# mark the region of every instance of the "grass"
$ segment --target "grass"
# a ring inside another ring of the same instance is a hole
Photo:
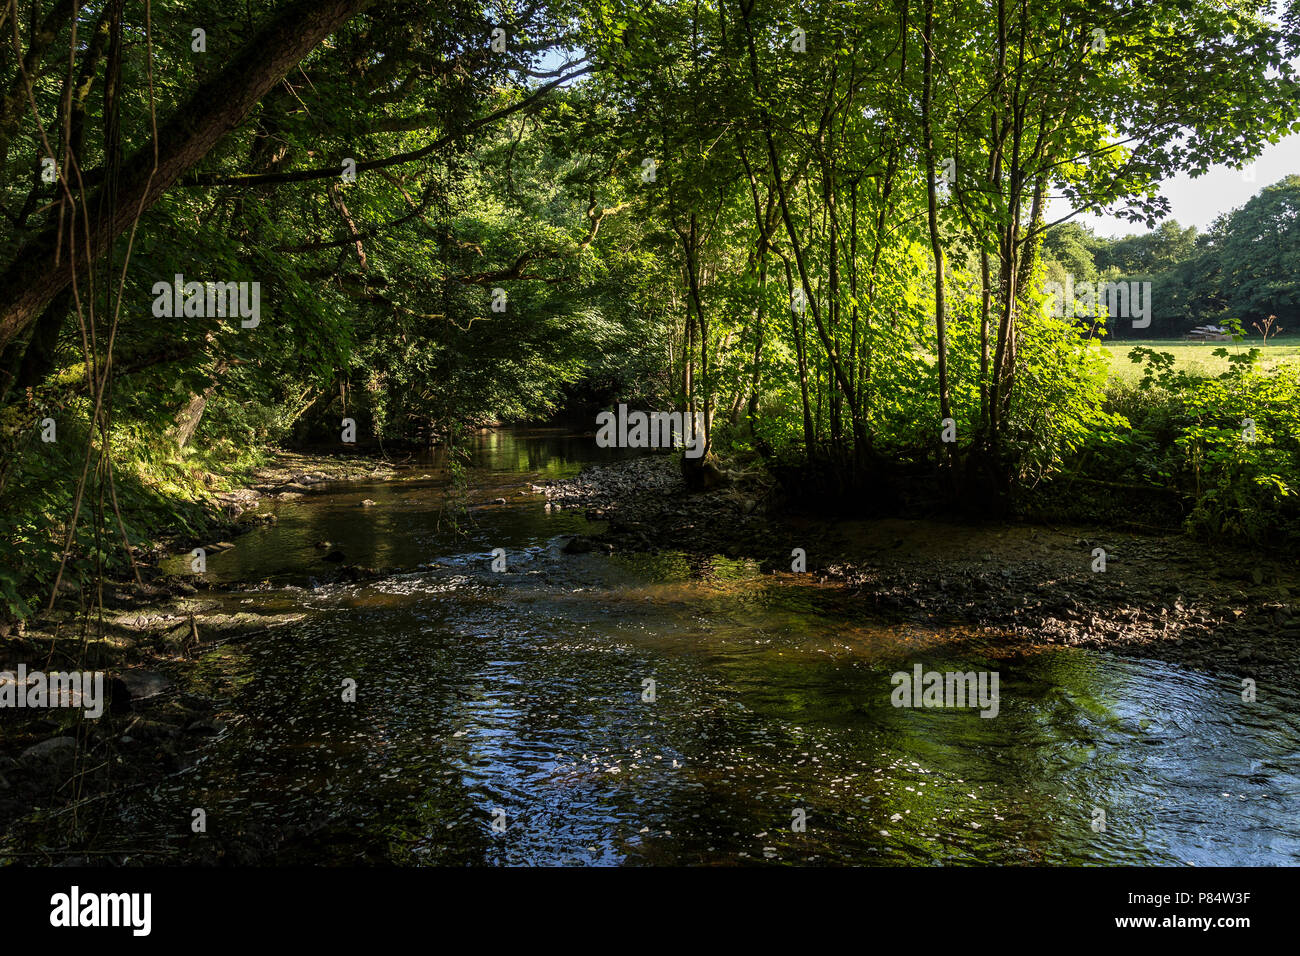
[[[1099,345],[1107,354],[1112,378],[1123,382],[1137,382],[1141,377],[1144,365],[1131,362],[1129,352],[1138,345],[1173,354],[1175,358],[1175,368],[1194,373],[1214,375],[1227,369],[1227,359],[1213,354],[1216,348],[1226,348],[1231,355],[1256,346],[1262,350],[1261,367],[1270,368],[1282,362],[1300,360],[1300,335],[1284,335],[1272,339],[1263,347],[1257,335],[1238,342],[1188,342],[1180,340],[1157,340],[1151,339],[1114,341]]]

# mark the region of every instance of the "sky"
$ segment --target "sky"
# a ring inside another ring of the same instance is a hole
[[[1300,133],[1268,146],[1254,163],[1253,182],[1246,179],[1250,171],[1215,166],[1195,180],[1182,173],[1162,184],[1161,193],[1171,201],[1171,217],[1183,226],[1194,225],[1201,232],[1205,231],[1218,215],[1241,206],[1263,188],[1293,173],[1300,173]],[[1075,220],[1092,227],[1097,234],[1108,237],[1117,237],[1150,231],[1143,225],[1112,217],[1081,214]],[[1068,213],[1070,206],[1061,200],[1053,200],[1048,209],[1048,222]]]

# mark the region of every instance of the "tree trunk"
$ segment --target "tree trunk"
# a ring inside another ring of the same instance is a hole
[[[192,393],[186,405],[175,415],[173,433],[178,448],[184,448],[193,436],[200,422],[210,396],[217,386],[221,375],[228,369],[229,364],[223,360],[217,364],[213,371],[210,383],[201,393]]]
[[[938,226],[936,164],[931,110],[933,78],[933,0],[924,0],[925,23],[923,37],[923,67],[922,118],[925,154],[927,159],[927,197],[930,240],[935,266],[935,300],[939,401],[940,419],[951,419],[947,370],[947,350],[945,284],[945,259]],[[951,465],[953,448],[947,444],[942,460]]]

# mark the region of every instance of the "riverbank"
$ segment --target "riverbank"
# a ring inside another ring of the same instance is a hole
[[[37,809],[49,823],[76,843],[79,809],[118,793],[157,782],[194,765],[208,742],[225,730],[236,689],[220,668],[207,666],[228,642],[298,619],[302,616],[228,613],[217,601],[200,595],[158,597],[163,586],[128,600],[115,599],[90,628],[79,611],[59,607],[35,620],[22,636],[11,637],[4,646],[4,671],[21,664],[46,673],[75,671],[104,673],[103,715],[91,719],[81,709],[51,708],[0,711],[0,832]],[[78,862],[55,855],[47,862]]]
[[[204,484],[210,489],[207,506],[224,520],[216,525],[228,536],[236,536],[262,524],[274,523],[275,515],[259,510],[262,502],[272,500],[284,502],[298,500],[309,494],[324,492],[342,482],[388,479],[395,475],[400,463],[393,459],[357,454],[321,454],[276,448],[269,451],[266,462],[239,479],[230,481],[216,475],[204,474]],[[223,541],[178,534],[161,537],[150,546],[135,552],[137,560],[149,565],[181,548],[203,547],[219,551],[230,546]]]
[[[588,517],[608,521],[608,530],[583,546],[627,550],[684,550],[756,559],[767,572],[789,574],[797,547],[806,553],[806,573],[842,585],[856,613],[912,624],[982,628],[1007,641],[1107,649],[1256,674],[1294,675],[1300,638],[1299,573],[1269,558],[1202,544],[1179,534],[1145,535],[1086,526],[1054,526],[1019,523],[977,524],[928,519],[823,520],[795,513],[761,474],[740,475],[726,488],[689,495],[670,455],[586,469],[579,477],[532,489],[555,507],[584,509]]]
[[[200,575],[175,576],[158,567],[164,558],[198,547],[211,554],[234,547],[239,536],[276,518],[260,506],[267,501],[293,501],[352,481],[389,479],[401,463],[366,455],[320,455],[276,449],[241,482],[203,475],[209,495],[204,504],[216,518],[202,538],[178,529],[131,548],[141,581],[138,585],[129,570],[107,579],[93,595],[68,575],[53,608],[21,621],[0,622],[0,671],[103,672],[107,698],[103,715],[93,720],[70,708],[0,711],[0,831],[37,808],[56,816],[75,831],[77,808],[125,789],[147,785],[192,766],[208,740],[223,731],[234,689],[223,679],[208,673],[202,662],[229,641],[268,627],[267,615],[228,613],[205,592],[211,587]],[[269,626],[291,622],[299,617],[288,613],[269,621]],[[348,576],[350,568],[330,569],[335,576]]]

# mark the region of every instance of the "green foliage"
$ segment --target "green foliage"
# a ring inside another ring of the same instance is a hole
[[[214,470],[237,476],[258,462],[255,453],[226,457],[210,452],[185,458],[164,452],[150,429],[137,426],[121,428],[113,438],[113,483],[101,496],[92,481],[83,493],[72,539],[67,538],[90,435],[66,419],[59,425],[57,442],[32,442],[23,458],[23,467],[15,473],[5,489],[6,507],[0,518],[0,599],[7,614],[23,618],[48,601],[66,548],[68,557],[60,587],[86,589],[98,574],[129,576],[131,562],[122,540],[144,550],[160,536],[199,537],[219,527],[223,520],[212,504],[210,484],[204,478]],[[114,494],[123,519],[119,524],[113,501]]]
[[[1196,374],[1175,367],[1173,354],[1146,347],[1134,347],[1131,360],[1144,368],[1141,382],[1118,387],[1110,397],[1108,407],[1130,426],[1103,430],[1088,444],[1096,459],[1091,470],[1109,477],[1177,488],[1187,497],[1187,530],[1209,538],[1249,544],[1294,548],[1300,541],[1300,367],[1288,361],[1267,370],[1260,369],[1258,348],[1231,354],[1226,347],[1215,351],[1229,366],[1219,375]]]

